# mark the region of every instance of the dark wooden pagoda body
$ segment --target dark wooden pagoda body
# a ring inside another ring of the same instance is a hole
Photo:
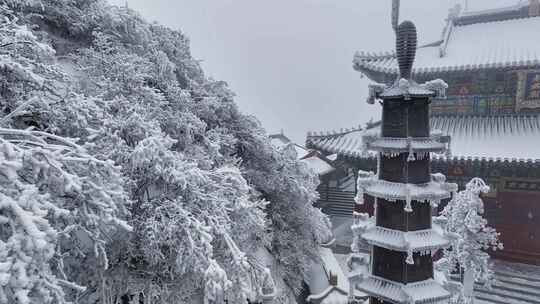
[[[419,85],[411,79],[411,71],[416,49],[416,30],[412,22],[404,21],[397,29],[397,54],[400,67],[400,76],[391,87],[382,86],[370,87],[371,97],[368,102],[379,101],[383,107],[381,133],[376,138],[364,139],[368,144],[367,149],[378,151],[378,165],[377,176],[370,172],[359,172],[359,193],[356,204],[362,204],[365,196],[375,197],[375,220],[371,219],[364,224],[359,220],[366,217],[355,212],[355,223],[352,228],[354,234],[371,246],[371,263],[368,277],[360,277],[358,281],[350,284],[369,295],[371,304],[401,304],[418,302],[427,303],[444,303],[449,296],[448,292],[434,280],[434,275],[432,254],[441,247],[449,244],[446,238],[432,229],[432,206],[449,197],[454,188],[446,183],[444,177],[432,175],[430,167],[430,153],[445,151],[445,146],[430,134],[429,107],[431,101],[440,91],[432,86],[434,82]]]
[[[407,100],[403,97],[388,99],[384,99],[382,103],[383,109],[382,138],[399,138],[418,137],[422,138],[429,137],[429,97],[411,97]],[[390,250],[377,246],[373,246],[372,274],[393,281],[401,283],[408,283],[426,280],[433,277],[433,265],[431,255],[422,255],[417,252],[413,254],[414,264],[406,264],[407,253]],[[404,232],[431,229],[431,204],[412,200],[412,212],[405,211],[406,202],[401,200],[392,202],[381,198],[377,198],[376,211],[376,226]],[[415,156],[415,160],[408,160],[410,154],[406,152],[393,157],[380,153],[380,170],[379,179],[391,182],[410,184],[425,184],[431,180],[429,155],[421,158]],[[390,303],[372,298],[371,303]]]

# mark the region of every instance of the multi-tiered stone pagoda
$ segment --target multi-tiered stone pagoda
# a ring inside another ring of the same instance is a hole
[[[433,254],[441,248],[448,245],[448,240],[441,232],[432,228],[432,208],[442,200],[451,197],[451,193],[457,190],[457,184],[446,183],[444,174],[431,174],[430,158],[432,153],[444,153],[447,147],[439,134],[430,134],[429,107],[432,98],[444,96],[447,85],[441,80],[430,81],[420,85],[411,79],[412,66],[417,48],[416,28],[412,22],[405,21],[396,28],[397,40],[396,45],[400,74],[392,85],[371,85],[369,103],[379,102],[383,106],[382,123],[380,134],[367,134],[363,140],[366,149],[378,153],[378,173],[360,172],[358,180],[358,192],[356,203],[362,205],[365,195],[375,198],[375,214],[373,218],[355,212],[353,231],[355,235],[350,262],[354,269],[365,261],[357,253],[363,242],[371,246],[371,258],[368,274],[362,274],[353,270],[351,277],[351,291],[357,289],[369,295],[371,304],[394,303],[412,304],[447,303],[450,293],[434,280]]]

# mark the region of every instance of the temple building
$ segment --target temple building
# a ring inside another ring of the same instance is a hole
[[[289,152],[294,154],[294,157],[300,161],[306,164],[308,168],[316,173],[323,182],[335,169],[332,164],[337,155],[331,155],[327,156],[316,150],[309,150],[299,145],[294,143],[286,136],[281,131],[281,133],[269,135],[271,144],[276,148],[285,153]]]
[[[418,47],[411,75],[419,84],[438,78],[445,80],[449,87],[445,96],[433,97],[429,111],[430,141],[381,141],[376,138],[386,126],[380,122],[371,122],[348,130],[308,133],[305,147],[318,150],[326,156],[338,154],[332,165],[337,169],[327,176],[320,188],[320,206],[329,214],[352,216],[359,170],[378,172],[387,168],[377,166],[378,153],[393,152],[397,144],[404,150],[412,147],[421,150],[423,146],[431,157],[432,172],[440,172],[461,188],[473,177],[482,177],[490,186],[492,191],[484,196],[485,215],[490,225],[498,230],[505,249],[492,254],[497,259],[540,265],[540,166],[540,41],[537,37],[540,26],[540,0],[520,1],[514,6],[475,12],[462,12],[459,6],[451,9],[439,40]],[[401,71],[394,51],[382,53],[359,52],[354,57],[353,68],[379,85],[370,86],[370,96],[381,92],[382,87],[391,87]],[[434,140],[445,153],[431,153]],[[367,201],[365,210],[373,211]]]

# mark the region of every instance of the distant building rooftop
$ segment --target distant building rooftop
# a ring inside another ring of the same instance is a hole
[[[431,117],[431,125],[432,133],[442,133],[442,135],[449,135],[451,140],[450,145],[452,159],[478,159],[540,162],[540,146],[537,141],[540,136],[540,115],[508,115],[506,116],[437,116]],[[364,154],[363,136],[372,134],[377,135],[380,131],[380,125],[374,124],[363,130],[356,129],[348,132],[336,134],[329,133],[323,134],[309,134],[307,140],[310,146],[328,153],[336,153],[346,156],[362,158],[376,156],[372,154]],[[440,158],[447,158],[441,154]]]
[[[297,155],[297,159],[307,164],[308,167],[314,171],[320,176],[323,176],[334,171],[335,169],[332,165],[332,160],[326,157],[322,154],[316,151],[307,149],[299,145],[294,143],[286,136],[282,133],[270,135],[271,142],[275,147],[279,149],[283,149],[289,145],[293,146],[295,150]]]

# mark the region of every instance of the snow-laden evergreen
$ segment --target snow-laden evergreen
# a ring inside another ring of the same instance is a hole
[[[488,226],[487,220],[483,217],[484,205],[480,195],[489,192],[489,188],[481,178],[474,178],[466,185],[466,189],[455,194],[436,221],[441,224],[446,234],[451,236],[450,247],[443,250],[444,256],[437,264],[438,268],[448,277],[452,271],[463,271],[465,275],[463,287],[447,286],[457,291],[455,303],[467,303],[472,300],[472,290],[474,282],[480,282],[489,287],[493,278],[493,272],[489,261],[490,257],[486,250],[503,250],[503,244],[498,240],[499,235],[494,228]]]
[[[328,238],[328,219],[311,205],[317,198],[318,177],[288,153],[276,150],[255,118],[240,113],[225,82],[208,79],[190,53],[188,39],[181,33],[146,21],[129,9],[110,6],[100,0],[74,1],[51,0],[33,1],[0,0],[0,65],[1,97],[0,136],[0,302],[12,304],[63,303],[116,303],[129,300],[135,303],[221,303],[223,298],[232,303],[245,303],[247,299],[257,301],[269,294],[275,294],[279,303],[293,303],[311,259],[317,256],[317,245]],[[260,248],[268,249],[276,263],[271,270],[252,255]]]

